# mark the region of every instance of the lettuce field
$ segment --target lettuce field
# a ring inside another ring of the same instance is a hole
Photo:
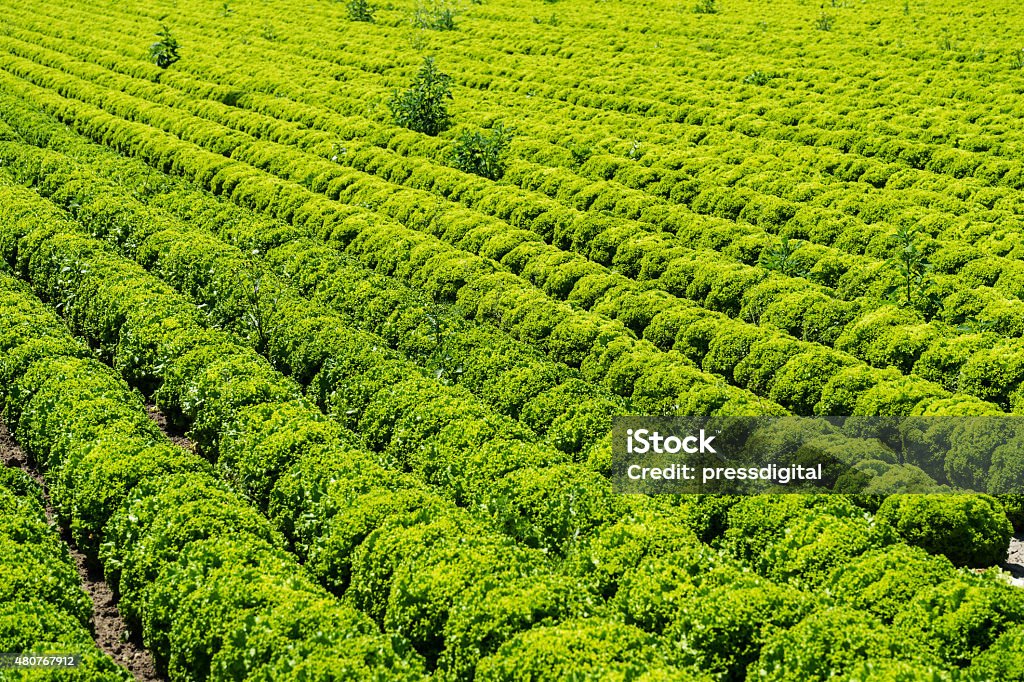
[[[1024,680],[1024,423],[1024,394],[1024,6],[1006,0],[211,0],[0,0],[0,519],[0,680],[527,681],[999,682]],[[613,418],[630,415],[730,418],[840,416],[886,419],[880,438],[810,434],[849,468],[826,494],[624,494],[614,486]],[[909,418],[945,417],[948,427],[909,427]]]

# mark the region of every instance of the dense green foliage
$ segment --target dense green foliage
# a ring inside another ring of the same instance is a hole
[[[92,604],[80,585],[72,558],[56,532],[47,521],[41,489],[25,472],[15,469],[1,468],[0,473],[0,613],[0,649],[6,652],[58,656],[78,656],[80,661],[77,667],[60,669],[64,679],[79,681],[126,681],[132,679],[128,672],[117,667],[109,657],[99,651],[92,638],[91,627]],[[11,287],[12,282],[4,276],[0,286],[4,309],[19,299],[19,292]],[[4,680],[12,672],[4,670]]]
[[[453,98],[451,91],[451,77],[437,68],[432,57],[427,57],[409,88],[403,91],[395,91],[388,103],[396,124],[417,132],[435,136],[449,128],[451,124],[451,117],[448,111],[448,100]]]
[[[149,53],[152,60],[158,67],[165,69],[180,60],[180,56],[179,52],[180,46],[177,40],[166,26],[161,26],[161,30],[157,34],[160,40],[152,44],[149,49]]]
[[[494,180],[499,180],[504,175],[506,162],[505,158],[514,133],[506,129],[502,123],[498,122],[487,132],[466,131],[460,135],[452,150],[452,164],[460,170]]]
[[[346,6],[347,7],[349,19],[353,21],[370,22],[371,24],[374,20],[374,13],[375,7],[366,0],[349,0]]]
[[[908,544],[919,546],[933,553],[944,554],[957,566],[989,566],[999,562],[1006,556],[1012,528],[1001,505],[993,498],[985,496],[963,496],[893,496],[884,502],[878,512],[878,520],[893,527]]]
[[[742,680],[1020,680],[1024,592],[996,568],[1023,522],[1021,435],[965,418],[1024,411],[1024,268],[1018,12],[1003,0],[981,7],[792,2],[417,2],[144,2],[51,4],[18,0],[0,7],[0,396],[4,420],[45,481],[58,521],[116,589],[121,611],[171,680]],[[814,432],[816,447],[860,462],[841,479],[843,496],[617,496],[609,480],[612,418],[619,414],[963,416],[953,427],[894,426],[889,444]],[[125,677],[91,642],[88,607],[61,539],[45,522],[39,489],[21,475],[1,472],[0,506],[0,650],[81,647],[83,680]],[[176,446],[149,416],[151,402],[195,448]],[[891,495],[891,491],[965,488],[989,495]]]

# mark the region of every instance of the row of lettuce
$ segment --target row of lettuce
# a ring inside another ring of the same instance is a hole
[[[894,498],[878,511],[879,524],[842,498],[827,512],[806,498],[794,498],[772,515],[763,499],[690,501],[677,509],[635,508],[632,518],[616,508],[592,526],[591,535],[565,552],[568,571],[554,571],[542,554],[509,543],[407,476],[378,468],[352,436],[301,402],[295,386],[275,376],[256,356],[219,333],[195,328],[206,318],[133,265],[110,254],[30,192],[8,186],[5,256],[126,374],[151,389],[166,412],[190,424],[202,452],[217,459],[217,470],[259,502],[314,572],[335,591],[343,591],[388,630],[407,637],[440,671],[459,677],[474,669],[481,679],[507,679],[521,669],[543,669],[554,651],[563,651],[559,669],[636,671],[646,666],[654,676],[671,674],[670,661],[732,675],[752,664],[772,671],[771,678],[814,678],[863,665],[866,674],[892,675],[894,667],[918,672],[965,666],[976,658],[992,669],[1012,669],[1018,594],[994,580],[971,578],[938,559],[924,561],[923,576],[904,569],[905,557],[879,560],[912,576],[911,586],[897,580],[896,602],[920,595],[920,604],[892,630],[882,613],[869,617],[802,594],[793,588],[810,591],[855,556],[886,547],[898,553],[897,533],[937,552],[969,546],[975,554],[952,556],[958,564],[987,564],[1006,547],[1009,531],[1003,510],[991,499],[930,497],[923,507],[906,508]],[[725,599],[744,574],[764,600],[754,611],[708,626],[709,612],[695,607],[677,621],[663,594],[673,592],[686,604],[699,579],[693,560],[724,563],[725,583],[700,582],[713,599]],[[149,238],[129,227],[143,215],[123,200],[116,203],[123,240],[164,275],[175,279],[171,244],[201,244],[221,255],[215,244],[180,226],[173,231],[157,223]],[[966,610],[984,609],[990,620],[972,630],[971,645],[950,646],[962,626],[961,602],[941,595],[969,590],[974,596]],[[835,600],[863,598],[896,579],[887,571],[865,574],[855,589],[836,590]],[[850,653],[822,623],[844,618],[862,640]],[[88,208],[80,215],[98,235],[116,226]],[[582,661],[567,659],[562,648],[570,640],[589,653]],[[951,514],[960,520],[938,530],[932,521],[936,513]],[[138,318],[162,320],[149,335],[135,323]],[[98,202],[111,188],[93,176],[77,179],[96,183]],[[694,534],[721,547],[717,553],[698,543]],[[71,176],[62,176],[69,184],[65,196],[77,196]],[[783,609],[777,601],[781,593],[794,597]],[[205,267],[182,270],[201,278]],[[699,642],[679,653],[678,642]],[[189,669],[185,653],[174,664]],[[943,627],[925,625],[944,615]]]
[[[0,670],[0,677],[7,679],[40,679],[57,671],[64,679],[100,682],[128,682],[133,677],[98,649],[92,634],[92,602],[82,588],[77,570],[66,546],[47,518],[42,490],[27,473],[19,469],[0,467],[0,618],[0,647],[5,653],[4,667],[15,662],[6,657],[15,654],[28,658],[52,656],[61,658],[60,665],[45,667],[40,660],[38,668],[28,665]],[[25,287],[6,288],[11,278],[1,273],[0,304],[5,310],[24,294]],[[66,665],[68,657],[74,657],[73,666]]]
[[[720,323],[728,320],[720,315],[709,314],[701,308],[686,305],[670,296],[660,295],[655,291],[638,291],[620,287],[599,300],[608,300],[620,318],[642,325],[646,321],[652,326],[657,321],[665,324],[655,328],[660,332],[655,338],[671,339],[674,346],[692,347],[691,354],[700,357],[708,352],[709,346],[706,339],[696,339],[696,344],[685,338],[681,344],[676,337],[694,330],[711,329],[717,332],[725,332],[733,348],[727,349],[722,358],[701,359],[707,369],[720,372],[737,383],[799,412],[860,410],[866,413],[887,413],[904,407],[884,406],[881,410],[868,399],[861,404],[826,405],[825,395],[832,380],[844,371],[866,375],[874,384],[897,381],[909,386],[912,396],[901,395],[899,399],[915,404],[926,398],[931,400],[948,398],[948,394],[942,387],[915,377],[903,377],[896,371],[875,370],[865,367],[842,353],[790,338],[770,330],[734,322],[732,328],[721,329]],[[528,268],[535,278],[542,277],[545,285],[558,286],[567,276],[574,289],[596,289],[597,294],[608,294],[607,287],[614,285],[614,275],[609,276],[593,273],[588,277],[576,276],[586,274],[586,270],[579,272],[574,261],[551,268],[552,259],[562,253],[556,247],[552,253],[543,248],[533,250],[535,257],[516,267],[512,256],[525,257],[534,241],[517,246],[515,240],[516,234],[485,226],[478,229],[486,235],[494,235],[489,239],[484,240],[470,228],[467,219],[465,227],[470,233],[456,229],[460,222],[446,222],[445,238],[458,244],[476,243],[478,252],[486,255],[501,256],[503,262],[522,272]],[[968,377],[979,376],[975,382],[961,381],[969,386],[977,385],[977,392],[982,392],[1008,407],[1014,403],[1018,377],[1001,375],[998,381],[990,381],[991,375],[996,372],[994,353],[978,353],[974,371],[963,373]],[[279,216],[295,220],[293,209],[277,195],[263,198],[243,194],[235,177],[229,179],[222,173],[206,167],[201,178],[209,187],[223,192],[227,190],[240,203],[264,210],[269,209]],[[786,379],[786,371],[776,372],[788,361],[796,372],[798,365],[791,363],[794,353],[816,360],[817,365],[829,366],[830,370],[816,376],[813,380],[818,384],[795,390]],[[766,353],[782,361],[775,364],[760,362],[767,369],[757,377],[758,370],[749,368],[747,373],[740,372],[738,376],[735,369],[740,361],[758,352],[762,355]],[[268,180],[276,187],[289,187],[293,193],[310,196],[306,190],[295,191],[295,187],[287,182],[260,175],[265,180],[259,184],[265,188]],[[121,119],[112,117],[106,122],[118,125],[117,134],[122,135],[129,130],[140,130]],[[195,148],[172,137],[160,136],[161,140],[180,148],[191,149]],[[943,347],[936,362],[942,364],[942,369],[948,369],[948,349]],[[61,99],[62,117],[68,121],[67,107],[76,106],[73,101]],[[233,164],[235,169],[251,167],[218,156],[218,164]],[[462,293],[453,287],[447,291],[432,291],[436,295],[452,297]],[[631,395],[631,387],[611,386],[611,390],[622,395]],[[706,320],[706,325],[683,324],[695,315]],[[109,134],[102,134],[94,128],[92,133],[99,139],[114,143]],[[389,206],[407,213],[401,206],[413,207],[417,204],[399,203],[392,201]],[[571,364],[581,362],[576,358],[556,354],[554,359],[565,360]],[[118,147],[128,152],[139,148],[122,143]],[[158,156],[148,155],[149,161],[156,163],[158,158],[167,157],[165,153]],[[843,380],[833,382],[839,386],[851,383],[845,375]],[[185,170],[193,179],[200,168]],[[160,134],[147,128],[149,138]],[[45,97],[45,90],[32,94],[37,97]],[[94,126],[98,119],[92,116],[89,122]],[[308,209],[311,205],[307,200],[302,209]],[[431,219],[431,224],[437,225],[438,221]],[[581,287],[579,283],[587,283],[588,287]],[[169,159],[164,158],[160,163],[167,163]],[[478,267],[486,264],[475,261]],[[468,264],[460,274],[464,276]],[[707,409],[696,412],[706,413]],[[548,341],[542,338],[533,340]]]
[[[355,326],[376,336],[360,336],[339,320],[319,335],[348,340],[352,347],[391,346],[433,373],[435,379],[468,387],[483,406],[445,387],[417,388],[417,400],[449,404],[451,410],[498,424],[484,406],[527,427],[515,437],[533,441],[531,429],[554,447],[533,461],[554,463],[585,460],[600,470],[608,464],[608,434],[611,416],[630,408],[562,367],[494,332],[474,325],[453,312],[431,309],[412,291],[344,260],[335,250],[303,238],[300,232],[217,200],[168,177],[156,181],[147,166],[88,143],[28,107],[7,102],[8,119],[28,136],[76,157],[15,143],[2,147],[8,169],[90,225],[93,233],[107,238],[202,303],[217,322],[250,339],[251,344],[314,393],[320,405],[350,427],[369,433],[370,446],[409,466],[409,454],[396,452],[395,439],[407,450],[422,446],[424,439],[389,429],[379,430],[376,416],[360,424],[371,398],[358,384],[325,385],[316,368],[295,360],[291,328],[310,331],[309,318],[325,324],[323,313],[304,301],[295,306],[306,318],[278,311],[298,294],[341,314]],[[970,455],[946,447],[947,462],[910,462],[938,474],[939,480],[972,489],[1004,494],[1012,491],[1016,460],[1002,452],[994,457],[999,441],[984,449],[973,435]],[[461,504],[486,504],[472,473],[451,470],[450,452],[432,453],[450,464],[423,464],[428,455],[415,455],[413,466],[429,480],[453,492]],[[868,471],[880,484],[902,476],[894,458],[872,455],[873,465]],[[400,362],[391,373],[395,377],[412,379],[420,369]],[[187,239],[146,241],[157,232],[189,235]],[[324,346],[343,356],[344,343],[333,341]],[[218,237],[244,250],[230,249]],[[389,419],[402,419],[390,408]]]
[[[1008,410],[1016,403],[1014,375],[994,383],[990,380],[997,358],[1016,352],[1017,342],[1003,340],[993,333],[965,334],[946,325],[924,323],[915,312],[888,307],[869,311],[856,320],[847,320],[853,308],[816,290],[767,277],[767,271],[740,265],[724,271],[711,262],[693,260],[667,265],[663,242],[646,240],[640,246],[629,243],[614,245],[617,253],[638,259],[635,263],[621,262],[614,263],[626,272],[662,273],[657,282],[666,277],[691,283],[681,292],[712,308],[738,306],[733,312],[777,325],[803,337],[825,336],[875,365],[893,366],[907,372],[914,371],[933,381],[941,381],[947,390],[960,390],[992,400]],[[980,323],[1013,335],[1020,325],[1014,303],[983,289],[968,290],[961,286],[946,299],[956,310],[953,321],[980,316]],[[669,305],[679,305],[676,300],[646,300],[642,306],[624,306],[621,301],[622,289],[613,279],[596,286],[613,287],[621,294],[618,301],[605,296],[597,304],[593,295],[572,297],[611,315],[618,315],[634,328],[642,329]],[[586,263],[570,260],[560,264],[565,270],[575,270],[576,281],[569,279],[568,286],[586,278],[591,290],[597,281],[609,279],[598,272],[588,274]],[[662,334],[654,338],[661,346],[674,343],[700,362],[702,349]],[[510,267],[536,279],[535,269],[517,259],[510,259]],[[729,293],[747,287],[742,306],[731,299]],[[331,168],[318,172],[320,184],[330,186]],[[349,200],[373,199],[374,195],[344,196]],[[712,358],[707,368],[713,371],[724,371]],[[538,260],[549,264],[553,256],[543,252]],[[609,227],[604,233],[622,231]],[[666,285],[668,290],[678,290],[678,286]]]
[[[713,125],[713,137],[730,149],[771,146],[759,139],[755,142],[732,130],[740,128],[745,134],[776,122],[783,135],[798,135],[797,139],[774,143],[774,148],[801,150],[824,157],[810,163],[816,170],[845,179],[862,179],[866,185],[884,184],[892,175],[906,176],[907,166],[930,169],[919,176],[930,186],[938,173],[947,172],[955,178],[974,171],[984,180],[994,181],[1007,174],[1014,176],[1012,162],[993,165],[992,150],[1003,142],[990,134],[984,147],[971,150],[970,135],[960,135],[959,146],[918,144],[904,137],[909,130],[896,137],[875,127],[870,134],[841,131],[840,152],[806,146],[813,145],[814,126],[793,122],[794,111],[807,110],[808,102],[764,111],[764,99],[744,96],[758,114],[742,112],[706,123],[699,115],[690,126],[677,120],[625,115],[617,116],[611,111],[576,109],[571,118],[581,124],[564,146],[563,151],[582,140],[614,149],[624,159],[639,138],[643,143],[646,163],[682,163],[690,154],[673,150],[678,139],[704,138]],[[238,55],[244,73],[260,75],[260,60],[252,58],[254,53],[272,53],[317,60],[317,73],[329,69],[352,81],[359,75],[390,74],[411,67],[410,56],[399,48],[400,42],[387,42],[403,33],[383,27],[352,27],[348,38],[357,46],[372,42],[377,49],[346,51],[339,61],[339,54],[319,47],[315,41],[332,33],[337,26],[319,21],[313,26],[300,14],[285,18],[286,24],[294,21],[295,33],[286,43],[259,41],[243,46],[231,44],[231,50],[217,55],[221,60]],[[487,67],[478,59],[452,54],[457,76],[467,88],[487,88],[476,95],[484,107],[470,115],[482,121],[501,117],[502,110],[523,109],[527,102],[547,115],[535,130],[531,118],[527,131],[538,138],[566,135],[564,126],[553,125],[565,110],[564,98],[545,105],[544,88],[564,76],[563,69],[541,77],[509,78],[500,67]],[[211,35],[224,35],[224,25],[237,25],[240,31],[252,26],[239,16],[228,21],[197,8],[185,13],[191,25]],[[141,20],[126,21],[126,16],[95,6],[97,12],[107,12],[103,20],[122,22],[132,31],[147,31]],[[715,87],[705,82],[700,89],[726,102],[734,82]],[[142,49],[109,42],[128,58],[145,59]],[[276,85],[283,90],[299,87],[300,83],[288,77]],[[499,93],[519,93],[517,98],[503,102]],[[309,87],[309,78],[318,78],[306,70],[301,87]],[[999,196],[1012,201],[1012,192],[1004,187]],[[954,194],[961,194],[963,182],[954,181]],[[539,85],[527,99],[521,91]],[[849,122],[849,117],[830,117],[832,121]],[[586,80],[576,84],[577,89],[587,89]],[[140,16],[157,12],[139,8]],[[975,126],[972,121],[960,121],[965,128]],[[324,97],[324,90],[318,87],[315,97]],[[800,96],[815,96],[804,89]],[[56,20],[68,15],[57,12]],[[786,92],[775,90],[773,97]],[[721,158],[736,158],[734,153]]]
[[[663,6],[624,7],[606,15],[610,26],[597,25],[602,19],[584,15],[593,42],[563,41],[578,28],[549,26],[542,37],[528,18],[533,8],[505,5],[497,15],[477,8],[465,18],[477,27],[469,39],[461,32],[421,36],[418,41],[436,50],[455,41],[464,49],[451,57],[459,63],[459,81],[464,87],[518,95],[521,100],[550,105],[574,105],[583,112],[622,113],[627,123],[618,130],[686,122],[793,144],[828,148],[957,176],[990,169],[994,156],[1005,156],[1014,165],[1012,135],[993,135],[985,126],[994,120],[1005,126],[1013,99],[1011,87],[991,88],[984,103],[972,100],[952,112],[935,93],[935,74],[910,76],[921,67],[917,59],[903,61],[908,79],[887,77],[880,84],[879,73],[836,71],[806,58],[807,45],[801,45],[800,59],[792,77],[764,67],[778,86],[765,96],[754,86],[741,86],[734,62],[723,64],[683,39],[677,24],[688,16]],[[253,36],[249,42],[235,47],[248,52],[286,52],[297,48],[335,66],[337,70],[385,73],[415,61],[408,48],[413,32],[405,21],[386,20],[376,25],[348,24],[343,7],[319,6],[316,17],[298,12],[282,13],[288,2],[245,9],[226,17],[199,5],[183,8],[189,24],[220,34],[241,33]],[[759,39],[772,41],[767,49],[778,55],[779,32],[754,31],[753,18],[730,12],[716,22],[720,42],[743,52]],[[661,15],[643,28],[658,40],[622,41],[621,22],[632,13]],[[646,72],[663,69],[672,75],[663,79],[619,80],[604,77],[632,60],[640,59]],[[929,126],[899,125],[885,115],[895,104],[909,112],[919,112],[935,123]],[[840,117],[828,103],[833,96],[844,100],[855,92],[863,98],[867,89],[878,107],[848,107]],[[159,7],[133,6],[134,29],[144,31],[161,16]],[[352,50],[332,51],[316,40],[341,33]],[[529,70],[513,70],[511,56],[520,44],[529,51]],[[663,49],[665,42],[679,41],[688,58],[681,61]],[[835,62],[836,54],[826,46],[809,46],[815,57]],[[273,25],[286,41],[260,36],[257,26]],[[144,58],[144,44],[123,47],[134,57]],[[94,8],[118,19],[126,17],[98,4]],[[955,69],[985,69],[991,66],[957,63]],[[951,68],[947,54],[929,54]],[[593,64],[585,77],[578,64]],[[360,49],[371,41],[379,50]],[[601,49],[604,44],[617,44],[616,50]],[[881,45],[871,46],[880,52],[892,52]],[[894,95],[881,91],[893,87]]]
[[[525,670],[534,674],[618,674],[624,679],[697,679],[695,668],[730,678],[755,669],[767,679],[824,679],[839,672],[881,681],[897,674],[948,680],[947,669],[963,669],[978,679],[1011,679],[1017,669],[1024,595],[989,573],[982,577],[956,570],[949,560],[905,546],[897,534],[935,533],[934,516],[941,512],[960,519],[942,530],[973,535],[970,544],[932,537],[935,547],[1004,551],[1009,533],[1001,506],[991,498],[929,497],[886,500],[875,518],[844,497],[703,498],[659,511],[653,506],[610,519],[555,570],[543,555],[509,543],[409,477],[376,464],[348,432],[321,417],[252,353],[221,332],[201,328],[201,314],[140,270],[44,212],[23,189],[5,188],[3,256],[129,377],[162,363],[156,401],[191,418],[194,430],[217,414],[226,426],[200,444],[217,459],[214,470],[256,499],[263,481],[274,482],[265,503],[271,524],[214,476],[207,462],[168,443],[149,418],[139,397],[77,343],[50,312],[13,280],[4,280],[18,296],[5,316],[9,383],[5,413],[20,441],[47,472],[55,504],[81,545],[99,553],[130,623],[141,623],[144,639],[176,679],[237,679],[309,674],[416,676],[418,659],[399,645],[405,636],[432,666],[456,679],[516,679]],[[343,593],[394,636],[383,641],[368,617],[337,605],[280,549],[282,531],[296,550],[330,585]],[[953,556],[958,564],[992,561],[980,556]]]

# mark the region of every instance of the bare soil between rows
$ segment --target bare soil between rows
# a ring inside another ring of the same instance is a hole
[[[80,552],[65,529],[60,528],[61,536],[65,541],[75,562],[83,587],[93,602],[93,618],[96,642],[99,648],[112,657],[114,661],[128,669],[138,682],[165,682],[165,678],[158,674],[150,652],[143,647],[137,636],[129,638],[125,624],[117,608],[117,599],[103,578],[102,567]],[[0,461],[3,465],[25,470],[46,490],[45,482],[37,471],[30,466],[27,458],[11,436],[5,423],[0,418]],[[1000,566],[1013,576],[1014,583],[1024,588],[1024,533],[1011,539],[1007,560]],[[164,415],[155,406],[149,405],[147,409],[150,417],[176,445],[194,451],[194,445],[183,434],[174,432]],[[54,513],[47,495],[47,517],[54,524]]]
[[[176,445],[192,452],[195,452],[195,447],[191,440],[173,426],[164,414],[159,409],[156,405],[151,404],[147,404],[146,407],[149,418],[157,425],[168,439]]]
[[[89,559],[78,549],[67,530],[58,526],[62,538],[68,547],[79,574],[82,586],[93,602],[94,638],[97,646],[117,663],[130,671],[138,682],[162,682],[166,679],[158,674],[151,653],[142,646],[137,637],[128,638],[126,626],[117,608],[117,600],[109,585],[104,581],[102,567],[95,561]],[[45,483],[38,471],[31,467],[26,456],[13,439],[5,423],[0,419],[0,461],[3,465],[24,470],[34,478],[46,493]],[[56,525],[54,511],[46,494],[46,513],[50,523]]]

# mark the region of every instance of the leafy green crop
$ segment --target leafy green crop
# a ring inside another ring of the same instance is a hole
[[[884,502],[878,513],[879,521],[892,526],[908,544],[920,546],[933,553],[946,555],[956,566],[988,566],[1002,561],[1006,554],[1012,531],[1011,525],[998,501],[986,496],[938,496],[891,497]]]
[[[466,131],[461,134],[452,149],[451,156],[453,165],[460,170],[494,180],[501,179],[505,172],[507,152],[514,136],[514,131],[505,128],[502,122],[496,122],[489,132]]]
[[[17,278],[0,279],[0,401],[4,419],[45,480],[58,521],[119,592],[120,607],[170,679],[582,679],[1012,680],[1019,669],[1021,599],[994,567],[1024,517],[1013,487],[1024,470],[1016,435],[992,430],[898,432],[921,446],[951,440],[943,462],[924,448],[902,462],[886,447],[811,434],[831,453],[866,456],[833,497],[619,497],[610,485],[614,415],[992,415],[1024,410],[1024,246],[1020,117],[1020,20],[1008,0],[936,12],[922,6],[780,0],[741,7],[710,1],[588,4],[561,0],[556,16],[517,2],[278,3],[271,14],[250,3],[176,3],[173,18],[188,25],[189,58],[165,25],[148,54],[139,48],[140,8],[124,3],[101,11],[23,0],[0,36],[0,270]],[[93,652],[84,676],[121,677],[94,649],[60,539],[37,521],[36,494],[16,479],[0,497],[0,554],[11,557],[0,584],[14,603],[0,608],[0,651],[43,641]],[[921,468],[993,496],[891,495],[923,484]],[[146,412],[153,402],[193,449],[171,443]]]

